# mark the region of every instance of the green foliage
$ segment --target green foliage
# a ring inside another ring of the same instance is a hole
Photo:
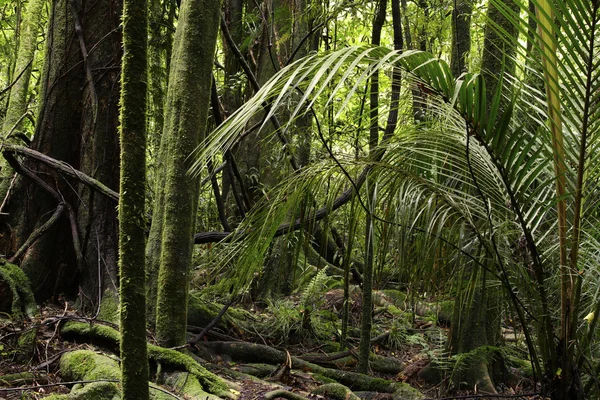
[[[357,177],[366,172],[370,182],[377,182],[378,202],[374,213],[380,228],[376,241],[384,258],[387,248],[404,250],[390,258],[399,271],[403,265],[416,265],[402,273],[413,286],[416,279],[462,276],[455,271],[489,270],[488,282],[503,285],[526,334],[529,351],[539,378],[543,372],[553,377],[557,359],[593,359],[595,352],[555,344],[555,332],[567,330],[591,345],[595,336],[595,318],[585,331],[582,315],[600,308],[594,288],[596,269],[598,206],[595,181],[598,177],[599,109],[598,48],[594,45],[600,14],[597,2],[574,1],[543,4],[560,18],[545,20],[523,8],[522,12],[555,34],[546,36],[559,56],[544,64],[522,49],[531,65],[543,72],[537,78],[546,82],[546,94],[516,76],[501,74],[497,90],[488,97],[483,76],[471,73],[453,78],[445,61],[429,53],[412,51],[395,52],[383,47],[349,46],[321,55],[311,55],[278,72],[248,103],[231,116],[196,152],[192,172],[199,173],[206,159],[234,145],[249,121],[264,112],[264,104],[270,104],[269,116],[293,104],[284,132],[311,108],[328,109],[330,127],[350,125],[366,82],[372,75],[395,67],[403,70],[407,81],[424,87],[429,120],[418,127],[400,122],[393,138],[378,150],[382,156],[376,163],[357,152],[350,157],[345,146],[326,148],[331,158],[323,159],[287,179],[269,193],[269,201],[259,204],[238,230],[238,240],[228,250],[228,261],[235,261],[241,272],[235,274],[245,286],[261,262],[279,225],[305,215],[302,223],[310,225],[316,215],[330,214],[340,206],[334,201],[346,189],[358,197],[362,210],[352,217],[363,222],[366,192]],[[570,250],[558,236],[557,204],[566,204],[571,228]],[[557,269],[568,249],[570,253],[569,269]],[[525,35],[527,28],[517,16],[511,22]],[[295,88],[303,90],[299,101],[289,102]],[[556,182],[565,180],[565,191],[556,193]],[[540,316],[533,324],[526,322],[525,314]],[[564,301],[571,304],[572,317],[565,315]],[[545,49],[535,41],[532,46],[541,52]],[[554,299],[563,298],[562,309]],[[563,321],[571,321],[572,328],[566,327]],[[564,145],[556,140],[560,132]],[[497,8],[507,7],[497,0]],[[540,338],[536,345],[533,334]]]

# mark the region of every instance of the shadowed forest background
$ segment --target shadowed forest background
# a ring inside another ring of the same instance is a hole
[[[401,399],[450,398],[595,399],[600,395],[600,352],[597,318],[600,312],[600,151],[600,0],[388,0],[335,2],[315,0],[0,0],[0,398],[103,399]]]

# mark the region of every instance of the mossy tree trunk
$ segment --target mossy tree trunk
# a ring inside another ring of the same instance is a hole
[[[153,266],[158,264],[158,285],[156,296],[156,336],[163,346],[176,346],[184,343],[186,330],[189,277],[199,190],[199,180],[188,175],[188,157],[205,136],[206,122],[210,102],[211,74],[219,24],[220,4],[218,0],[184,0],[181,5],[170,69],[165,123],[161,145],[161,160],[164,171],[164,182],[157,184],[162,193],[157,193],[158,200],[155,204],[148,255]],[[151,275],[150,280],[157,278]]]
[[[146,174],[146,132],[147,50],[148,25],[147,0],[125,0],[123,10],[123,42],[124,48],[121,79],[121,160],[119,218],[120,313],[120,322],[121,336],[120,345],[123,400],[143,400],[149,398],[149,370],[147,357],[145,303],[145,196]]]
[[[121,50],[121,35],[120,31],[121,5],[120,0],[92,1],[54,0],[51,5],[51,14],[46,42],[46,55],[42,79],[40,109],[31,148],[59,160],[66,162],[114,190],[118,187],[119,169],[118,111]],[[82,305],[92,306],[95,311],[100,295],[107,289],[117,292],[117,214],[115,202],[77,182],[67,182],[60,174],[33,161],[24,160],[22,165],[33,171],[59,195],[55,197],[28,178],[17,178],[4,211],[10,215],[1,217],[11,228],[11,234],[3,236],[3,254],[12,255],[37,228],[44,224],[60,204],[69,206],[54,225],[27,250],[18,262],[30,279],[37,299],[41,301],[60,294],[70,296],[78,294]]]
[[[27,5],[20,31],[19,45],[15,67],[15,77],[19,77],[11,89],[9,98],[7,111],[2,124],[1,135],[1,141],[11,143],[20,144],[23,142],[14,134],[21,133],[20,129],[23,120],[27,114],[27,96],[31,74],[33,60],[37,47],[37,42],[43,6],[46,0],[30,0]],[[0,160],[0,198],[4,199],[9,188],[13,171],[3,157]]]

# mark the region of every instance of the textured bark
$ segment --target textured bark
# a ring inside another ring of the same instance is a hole
[[[452,15],[452,41],[451,70],[454,76],[457,77],[467,70],[466,63],[466,59],[469,53],[471,45],[471,36],[470,31],[472,7],[470,0],[456,0]]]
[[[108,0],[102,2],[57,0],[52,3],[44,72],[42,79],[41,107],[31,148],[58,160],[64,161],[115,191],[119,175],[119,146],[117,132],[121,38],[119,29],[121,9],[119,0]],[[43,300],[59,294],[72,295],[79,293],[82,305],[98,306],[99,294],[108,288],[116,292],[117,272],[117,240],[116,209],[113,201],[80,184],[68,182],[56,171],[43,167],[33,160],[27,160],[23,165],[34,171],[59,193],[72,208],[76,217],[73,225],[64,216],[18,260],[30,279],[38,300]],[[39,226],[44,224],[57,205],[55,198],[33,181],[18,178],[4,211],[10,214],[5,221],[11,228],[11,234],[4,250],[7,255],[15,252]],[[83,257],[79,264],[73,246],[73,234],[78,236]]]
[[[143,400],[149,398],[149,371],[146,341],[145,290],[145,201],[146,175],[146,132],[147,50],[148,25],[147,0],[125,0],[123,14],[123,39],[124,51],[122,64],[121,97],[121,160],[119,218],[120,313],[121,338],[120,343],[122,392],[124,400]]]
[[[160,343],[169,347],[185,343],[189,278],[200,180],[190,178],[188,174],[188,156],[198,145],[205,134],[206,121],[210,102],[211,73],[219,23],[220,4],[218,0],[184,0],[181,5],[171,64],[165,121],[161,146],[161,154],[165,178],[160,186],[163,192],[156,195],[163,198],[155,204],[151,235],[159,235],[150,238],[149,246],[160,245],[156,314],[156,334]],[[150,282],[157,277],[150,275]],[[155,266],[157,260],[150,260]],[[151,259],[156,254],[149,254]]]
[[[498,82],[498,78],[502,70],[509,74],[513,75],[515,71],[515,62],[514,58],[516,51],[517,41],[519,32],[510,19],[506,17],[503,13],[510,13],[512,19],[517,19],[520,8],[518,3],[511,0],[504,0],[504,7],[502,11],[495,7],[492,0],[488,2],[487,18],[489,22],[486,24],[483,49],[481,71],[486,83],[486,98],[491,101]],[[499,34],[498,29],[503,30],[506,34]]]

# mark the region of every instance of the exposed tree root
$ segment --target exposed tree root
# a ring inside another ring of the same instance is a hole
[[[402,392],[407,399],[415,399],[423,397],[420,393],[406,384],[395,382],[358,373],[323,367],[303,360],[297,357],[291,357],[292,368],[322,376],[345,385],[354,390],[373,391],[388,393]],[[202,356],[215,358],[225,356],[232,360],[239,362],[264,363],[277,365],[285,362],[287,358],[287,353],[268,346],[243,342],[208,342],[201,345],[205,350]]]
[[[328,383],[320,386],[312,391],[311,394],[321,395],[328,399],[333,400],[360,400],[360,398],[355,394],[347,387],[338,383]]]
[[[267,393],[264,395],[264,399],[267,400],[273,400],[279,398],[284,398],[290,400],[307,400],[309,399],[305,397],[289,391],[281,389],[279,389]]]
[[[234,388],[237,386],[228,382],[207,370],[199,364],[191,357],[177,351],[148,344],[148,355],[150,360],[164,368],[168,368],[172,370],[185,371],[192,375],[199,385],[191,385],[196,392],[196,386],[199,386],[207,392],[211,393],[223,398],[234,398],[230,388]],[[95,343],[106,347],[112,350],[117,349],[120,338],[119,332],[107,326],[97,325],[91,325],[86,323],[76,322],[69,322],[61,328],[61,334],[65,337],[81,341],[91,341]]]

